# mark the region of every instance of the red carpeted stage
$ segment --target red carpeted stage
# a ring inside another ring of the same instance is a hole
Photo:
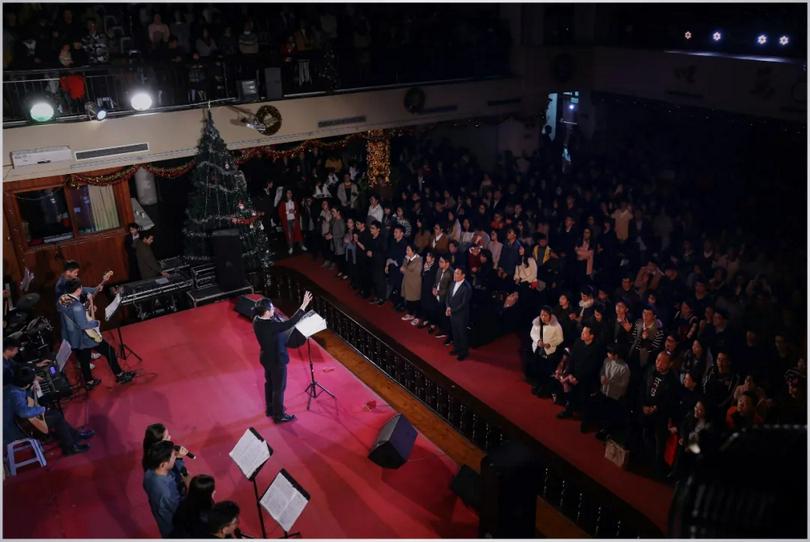
[[[125,342],[143,357],[143,364],[131,357],[126,363],[141,374],[132,384],[116,386],[104,360],[97,360],[95,374],[104,381],[87,399],[77,398],[65,405],[66,418],[76,426],[87,424],[97,431],[88,453],[64,458],[57,447],[48,447],[48,468],[26,467],[18,476],[5,479],[3,488],[4,538],[118,538],[159,537],[142,487],[141,442],[147,424],[165,422],[176,442],[197,453],[197,459],[186,462],[191,474],[207,473],[216,477],[216,500],[233,499],[242,507],[241,530],[250,536],[261,537],[252,487],[227,455],[247,427],[252,425],[268,440],[275,453],[257,478],[262,492],[279,470],[285,467],[311,495],[311,501],[294,528],[308,538],[396,538],[475,537],[478,519],[448,488],[458,466],[422,436],[418,437],[409,461],[398,470],[384,470],[365,457],[380,428],[395,412],[337,361],[313,343],[312,353],[318,380],[338,396],[336,401],[322,394],[307,413],[304,389],[309,379],[305,347],[291,352],[286,400],[287,409],[299,417],[295,422],[278,426],[264,416],[263,372],[258,363],[258,349],[248,320],[238,315],[230,302],[222,302],[124,327]],[[268,536],[281,536],[281,529],[265,514]],[[377,401],[373,411],[365,406],[369,400]]]
[[[335,274],[322,268],[306,254],[282,260],[279,264],[300,271],[334,296],[351,311],[363,315],[385,333],[393,337],[477,398],[520,427],[558,455],[565,458],[575,467],[585,473],[653,521],[662,531],[666,532],[667,515],[673,492],[669,486],[646,477],[620,469],[604,458],[604,445],[591,434],[580,434],[578,422],[557,419],[556,414],[562,409],[549,401],[533,396],[522,374],[519,353],[519,340],[515,333],[505,336],[481,348],[471,350],[468,360],[459,362],[439,340],[401,320],[402,314],[395,312],[389,303],[384,306],[372,305],[355,294],[347,282],[336,278]]]

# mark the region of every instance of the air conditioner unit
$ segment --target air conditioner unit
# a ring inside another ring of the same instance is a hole
[[[73,157],[71,151],[70,147],[66,146],[41,148],[28,150],[12,151],[11,156],[12,164],[15,169],[22,167],[43,164],[71,161]]]

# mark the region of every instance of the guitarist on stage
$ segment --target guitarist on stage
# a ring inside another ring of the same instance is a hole
[[[79,280],[80,264],[74,260],[67,260],[64,265],[64,270],[55,284],[55,288],[56,298],[58,299],[67,294],[66,285],[69,280]],[[84,287],[80,299],[82,303],[92,300],[101,291],[112,275],[112,271],[108,271],[103,277],[100,283],[94,288]],[[92,351],[91,358],[93,360],[102,357],[97,353]],[[95,367],[91,362],[91,369]]]
[[[92,430],[78,431],[68,423],[60,412],[54,410],[48,411],[43,407],[36,404],[32,387],[36,378],[34,370],[29,367],[21,366],[15,372],[11,383],[6,383],[3,389],[3,435],[4,447],[13,441],[28,438],[34,436],[43,438],[47,435],[53,434],[57,439],[64,455],[71,455],[87,451],[89,446],[79,441],[89,439],[96,433]],[[20,425],[33,427],[31,433],[27,434],[21,429]]]
[[[88,319],[85,308],[80,300],[83,290],[81,282],[75,278],[66,282],[65,287],[67,295],[57,300],[57,310],[60,314],[62,334],[63,339],[69,342],[79,361],[86,388],[90,390],[100,383],[101,379],[93,378],[90,366],[90,358],[92,350],[96,349],[106,358],[111,369],[116,378],[116,382],[122,384],[130,382],[134,376],[133,372],[123,371],[118,363],[114,349],[98,333],[97,339],[93,339],[87,332],[99,327],[100,323],[97,319]]]

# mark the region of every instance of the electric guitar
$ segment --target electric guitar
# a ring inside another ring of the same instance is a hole
[[[100,329],[100,322],[98,326],[84,330],[85,333],[97,343],[100,343],[103,339]],[[95,320],[95,312],[96,308],[94,304],[92,296],[88,296],[86,304],[86,316],[88,321]],[[109,270],[103,275],[102,280],[96,288],[96,292],[102,289],[105,284],[110,280],[113,275],[113,271]],[[65,294],[60,297],[60,302],[64,305],[68,305],[74,300],[69,294]]]
[[[30,418],[17,418],[17,424],[21,431],[31,438],[36,438],[40,440],[48,438],[49,430],[44,414]],[[27,400],[29,407],[39,406],[38,402],[36,398],[41,392],[38,382],[35,381],[32,388],[33,392],[33,397],[29,396]]]

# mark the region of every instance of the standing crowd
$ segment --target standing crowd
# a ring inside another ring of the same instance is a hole
[[[579,418],[583,432],[596,431],[596,438],[610,439],[631,450],[634,461],[671,480],[688,473],[698,454],[717,445],[725,434],[764,423],[806,423],[806,361],[800,349],[805,340],[799,320],[802,308],[792,289],[798,270],[778,267],[771,258],[771,247],[761,247],[739,227],[704,230],[705,209],[688,190],[680,201],[666,200],[644,177],[650,170],[622,166],[621,146],[612,156],[590,154],[573,135],[569,140],[567,165],[547,126],[539,150],[530,156],[499,155],[494,168],[486,172],[469,152],[444,142],[403,141],[394,155],[400,178],[392,189],[381,178],[362,191],[362,164],[343,169],[339,156],[317,157],[315,167],[305,155],[294,170],[312,172],[289,184],[278,207],[291,252],[297,242],[371,303],[392,305],[403,321],[451,344],[460,361],[467,358],[471,335],[479,343],[516,330],[524,340],[523,368],[532,393],[561,405],[560,418]],[[672,171],[659,172],[672,189]]]

